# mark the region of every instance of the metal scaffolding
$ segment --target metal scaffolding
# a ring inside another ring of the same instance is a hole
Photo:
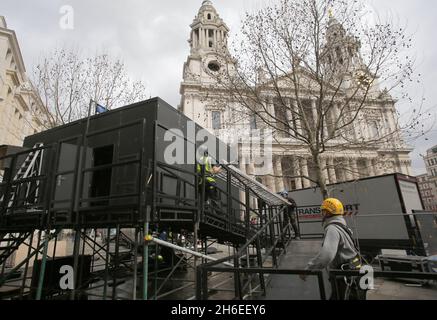
[[[218,188],[219,204],[208,204],[205,200],[205,186],[201,187],[200,180],[204,178],[205,172],[199,173],[154,160],[147,163],[141,158],[135,162],[142,166],[137,183],[145,188],[136,195],[140,200],[137,208],[118,206],[113,208],[110,204],[114,197],[90,199],[83,198],[80,186],[72,197],[80,196],[79,203],[97,201],[110,203],[101,208],[71,208],[63,213],[54,197],[54,188],[63,176],[51,169],[58,160],[61,147],[59,143],[43,145],[0,159],[9,161],[12,174],[0,184],[0,299],[162,299],[180,297],[193,300],[202,284],[198,275],[199,266],[209,261],[234,258],[225,264],[236,267],[254,265],[261,267],[277,266],[279,256],[293,236],[291,226],[284,220],[288,203],[233,166],[225,165],[218,179],[223,182]],[[231,277],[218,273],[209,274],[209,280],[218,293],[224,284],[233,283],[241,294],[258,286],[265,290],[263,275],[243,277],[236,273]],[[200,190],[191,199],[180,192],[175,195],[165,194],[158,186],[163,176],[171,176],[178,186]],[[66,265],[72,267],[74,279],[72,288],[61,288],[60,282],[65,281],[59,268]],[[78,172],[76,182],[83,181],[85,173],[103,169],[99,167],[86,169],[81,160],[73,171]],[[91,214],[112,218],[99,222],[87,222],[85,216]],[[139,218],[118,222],[116,217],[119,212]],[[214,258],[210,248],[219,244],[222,249],[220,258]],[[117,163],[104,166],[110,168],[126,165],[126,163]],[[155,235],[150,242],[144,241],[146,235]],[[167,241],[159,240],[165,230]],[[59,217],[66,217],[65,223],[59,222]]]

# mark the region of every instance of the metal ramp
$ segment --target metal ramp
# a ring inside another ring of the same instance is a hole
[[[320,298],[319,285],[316,277],[308,277],[306,281],[301,280],[298,275],[276,274],[271,274],[268,280],[266,288],[266,295],[257,297],[257,299],[264,300],[319,300]],[[322,240],[297,240],[290,243],[285,254],[281,259],[279,265],[279,269],[290,270],[301,270],[305,269],[307,262],[317,254],[322,244]],[[330,287],[327,280],[327,277],[324,277],[326,289]]]
[[[266,187],[233,165],[228,165],[224,166],[232,173],[232,185],[240,189],[240,190],[244,190],[247,188],[251,189],[256,195],[266,203],[271,206],[276,206],[291,205],[288,201],[276,194],[272,192]],[[218,174],[219,178],[226,179],[225,173],[223,172]]]

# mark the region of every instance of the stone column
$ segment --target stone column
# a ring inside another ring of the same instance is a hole
[[[203,41],[203,32],[202,28],[199,28],[198,30],[199,38],[198,47],[202,47]]]
[[[208,46],[208,30],[206,29],[203,30],[204,34],[204,41],[203,46],[207,48]]]
[[[275,179],[275,178],[269,175],[268,177],[267,175],[266,183],[269,190],[270,188],[270,191],[274,193],[279,192],[276,190]]]
[[[287,122],[290,128],[289,130],[290,134],[294,136],[295,134],[293,130],[291,129],[294,128],[293,115],[290,109],[287,108],[286,114],[287,118]]]
[[[254,178],[255,176],[255,165],[253,163],[249,163],[248,165],[247,174]]]
[[[411,161],[409,160],[408,160],[406,161],[405,162],[407,175],[411,176],[412,175],[411,172],[411,168],[410,170],[411,165]]]
[[[334,121],[337,121],[340,117],[340,108],[338,104],[339,103],[334,103],[333,114],[334,112]],[[341,120],[340,118],[339,122],[339,124]]]
[[[276,178],[275,177],[276,183],[276,190],[281,191],[285,189],[283,175],[282,167],[281,158],[280,156],[277,156],[274,161],[275,161],[275,165],[274,169]]]
[[[345,167],[344,165],[345,170],[344,173],[345,171],[346,180],[349,181],[353,180],[354,178],[354,174],[352,172],[353,169],[352,164],[352,160],[350,159],[345,159]]]
[[[269,114],[269,115],[268,119],[269,118],[271,117],[271,121],[274,122],[275,116],[275,108],[274,106],[273,99],[269,97],[268,100],[267,110]]]
[[[338,182],[338,180],[336,174],[335,167],[335,163],[334,158],[329,158],[328,160],[328,164],[329,168],[328,169],[330,180],[331,183],[334,184]]]
[[[396,112],[393,108],[390,113],[393,122],[394,128],[394,129],[396,132],[394,136],[399,144],[402,139],[401,138],[401,134],[400,134],[398,122]]]
[[[313,117],[314,123],[313,121],[314,125],[314,129],[316,127],[318,118],[317,107],[316,100],[311,100],[311,106]]]
[[[265,178],[266,185],[272,192],[276,192],[276,188],[275,179],[273,176],[276,174],[274,173],[273,160],[272,163],[267,164],[268,168],[267,169],[267,174]]]
[[[293,174],[296,176],[300,176],[302,175],[301,170],[299,158],[293,157]],[[300,177],[296,177],[295,180],[296,189],[302,189],[303,187],[302,178]]]
[[[347,180],[345,170],[345,166],[343,163],[341,166],[337,166],[337,173],[338,171],[337,178],[337,182],[343,182]],[[342,163],[344,162],[344,159],[341,159]]]
[[[360,177],[359,169],[358,168],[357,159],[352,159],[351,162],[352,162],[351,165],[353,171],[353,175],[354,179],[359,179]]]
[[[308,167],[308,163],[306,159],[301,159],[300,164],[301,164],[301,168],[302,176],[309,177]],[[305,188],[309,188],[311,185],[310,181],[308,179],[304,178],[302,178],[303,186]]]
[[[371,159],[367,158],[366,161],[366,165],[369,177],[370,176],[375,176],[377,175]]]
[[[377,175],[379,176],[384,174],[384,171],[381,164],[379,163],[377,159],[374,159],[373,162],[375,170]]]
[[[390,133],[394,132],[396,130],[396,126],[392,114],[391,110],[387,109],[385,109],[385,116],[388,121],[389,126],[388,131]]]
[[[298,115],[299,113],[298,107],[297,106],[297,102],[293,100],[291,101],[294,114],[294,118],[296,123],[296,131],[300,134],[302,134],[303,130],[302,129],[301,121]]]
[[[330,109],[330,111],[326,113],[325,117],[324,118],[323,128],[323,132],[325,139],[329,136],[328,124],[330,121],[331,116],[332,112],[332,109]]]

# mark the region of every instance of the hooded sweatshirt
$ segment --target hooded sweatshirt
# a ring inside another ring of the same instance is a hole
[[[357,253],[352,240],[348,233],[339,226],[332,224],[333,222],[342,224],[347,227],[345,219],[341,216],[335,216],[324,220],[323,225],[325,232],[324,241],[321,249],[317,256],[310,261],[307,266],[307,269],[324,269],[328,267],[331,269],[336,269],[343,264],[348,262],[357,256]]]

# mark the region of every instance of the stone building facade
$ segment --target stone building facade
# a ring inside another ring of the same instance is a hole
[[[423,158],[426,166],[427,173],[417,177],[419,181],[419,188],[424,202],[425,210],[437,212],[437,145],[427,150],[426,154]]]
[[[4,17],[0,16],[0,145],[8,145],[21,146],[25,137],[40,131],[44,129],[44,114],[41,102],[40,102],[32,89],[27,77],[23,59],[15,32],[8,28]]]
[[[232,121],[234,106],[225,94],[218,89],[209,73],[222,68],[233,69],[235,61],[229,56],[223,58],[223,52],[227,52],[227,39],[229,30],[210,0],[205,0],[191,25],[190,46],[190,53],[183,69],[183,80],[180,87],[181,101],[179,108],[183,113],[202,126],[219,136],[224,131],[238,127],[257,128],[256,119],[244,119],[237,124]],[[327,182],[331,184],[372,176],[397,172],[411,175],[411,161],[409,155],[412,149],[405,144],[399,134],[387,141],[376,146],[335,150],[335,140],[332,148],[323,155],[322,164]],[[312,187],[316,176],[307,147],[289,137],[278,135],[272,145],[273,157],[268,174],[258,175],[256,167],[248,158],[240,168],[247,173],[254,176],[274,192]],[[398,129],[398,119],[395,106],[396,101],[385,90],[381,90],[376,83],[371,90],[371,97],[351,135],[367,139]],[[292,112],[281,114],[275,103],[275,93],[265,92],[268,99],[267,109],[273,114],[292,124],[296,130],[300,130],[299,119],[294,119]],[[341,26],[333,18],[331,26],[331,34],[342,34]],[[309,107],[315,115],[315,101],[308,96]],[[333,108],[330,115],[332,119],[339,117],[339,108]],[[340,54],[347,55],[350,48],[343,48],[344,52],[337,52],[332,55],[333,60]],[[288,100],[291,109],[294,103],[291,95]],[[358,59],[360,53],[356,52],[351,59]],[[251,157],[243,152],[242,158]],[[343,34],[344,39],[354,38]]]
[[[428,174],[424,174],[417,176],[417,177],[419,188],[420,193],[423,201],[424,207],[425,210],[428,211],[437,212],[437,195],[436,191],[437,189],[434,183],[436,182],[431,182],[429,178]]]

